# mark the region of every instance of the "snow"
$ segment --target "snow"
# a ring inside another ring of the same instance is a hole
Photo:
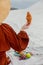
[[[18,33],[20,31],[21,27],[23,26],[26,21],[25,17],[26,17],[26,13],[27,13],[27,11],[30,11],[32,15],[32,22],[30,26],[29,29],[26,30],[27,33],[27,32],[30,38],[30,44],[28,45],[29,46],[29,49],[27,48],[26,51],[29,51],[33,53],[33,56],[30,59],[26,60],[19,61],[13,54],[11,50],[11,53],[10,52],[8,52],[8,55],[10,56],[10,58],[13,64],[10,64],[10,65],[19,65],[20,64],[20,65],[43,65],[43,0],[40,0],[39,2],[33,5],[30,8],[24,9],[23,10],[13,10],[13,11],[10,11],[9,15],[8,16],[7,19],[4,22],[5,22],[9,24],[12,26],[14,30]],[[9,55],[10,54],[10,55]],[[38,55],[37,55],[38,54]]]

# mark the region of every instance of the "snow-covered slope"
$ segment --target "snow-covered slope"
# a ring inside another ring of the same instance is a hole
[[[31,7],[30,6],[29,10],[32,14],[32,19],[33,17],[31,28],[30,26],[30,31],[31,39],[33,42],[35,46],[43,46],[43,0],[40,0],[40,1]]]
[[[11,2],[11,6],[12,8],[16,8],[20,9],[27,8],[31,6],[35,3],[39,1],[40,0],[10,0]]]
[[[30,11],[32,15],[32,24],[31,24],[29,29],[25,31],[29,32],[28,33],[30,37],[30,45],[36,47],[36,46],[40,47],[38,46],[43,46],[43,0],[40,0],[39,2],[31,6],[30,8],[22,10],[16,10],[10,11],[10,12],[7,18],[4,22],[8,23],[13,27],[15,31],[19,32],[19,31],[26,21],[25,17],[28,10],[29,11]]]

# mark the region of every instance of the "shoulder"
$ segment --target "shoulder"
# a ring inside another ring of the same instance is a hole
[[[12,31],[10,32],[15,32],[16,33],[12,27],[12,26],[6,23],[1,24],[3,25],[3,27],[7,28],[5,29]]]
[[[4,23],[1,25],[10,26],[9,24],[5,23]]]
[[[12,28],[11,25],[7,24],[8,23],[4,23],[1,25],[8,28]]]

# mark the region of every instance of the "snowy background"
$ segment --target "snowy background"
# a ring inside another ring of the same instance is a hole
[[[11,0],[11,7],[14,8],[20,9],[27,8],[31,6],[37,2],[41,0]]]
[[[21,28],[24,24],[26,21],[26,19],[25,19],[27,11],[30,11],[32,15],[32,22],[29,28],[29,29],[26,30],[26,31],[28,34],[30,38],[30,41],[28,46],[30,47],[25,50],[28,51],[29,51],[33,53],[33,55],[30,59],[26,60],[19,61],[13,54],[12,50],[9,50],[12,52],[8,52],[8,54],[12,62],[10,65],[20,65],[18,64],[23,65],[43,65],[43,0],[41,0],[39,1],[28,8],[19,10],[11,10],[7,18],[4,22],[10,24],[17,33],[19,32]]]

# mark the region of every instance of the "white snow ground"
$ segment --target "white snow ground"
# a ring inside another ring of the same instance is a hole
[[[26,60],[21,60],[23,61],[18,60],[18,58],[14,56],[12,50],[9,51],[12,51],[7,53],[7,54],[10,58],[12,62],[11,63],[10,65],[43,65],[43,0],[40,0],[40,1],[29,8],[28,9],[20,10],[16,10],[10,11],[10,12],[7,18],[4,22],[5,22],[11,25],[17,33],[19,32],[21,28],[24,24],[26,22],[25,15],[26,17],[26,12],[29,11],[31,12],[32,16],[32,23],[29,28],[29,29],[26,30],[30,38],[30,44],[28,46],[30,47],[25,50],[28,51],[29,51],[33,53],[33,55],[30,59]]]

